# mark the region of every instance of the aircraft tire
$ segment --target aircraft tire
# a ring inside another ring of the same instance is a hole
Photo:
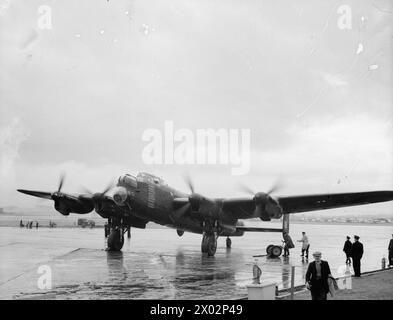
[[[107,241],[109,251],[120,251],[122,248],[124,243],[124,239],[122,235],[122,233],[120,229],[114,229],[116,230],[112,230],[108,237],[108,243]]]
[[[271,252],[270,256],[274,258],[279,257],[281,255],[282,251],[282,247],[278,246],[276,246],[276,245],[272,247],[270,251],[271,251]]]
[[[232,242],[230,238],[228,237],[227,236],[226,243],[226,248],[230,249],[232,244]]]
[[[208,236],[205,234],[204,233],[201,245],[201,249],[202,253],[207,253],[208,251]]]
[[[271,253],[271,249],[275,246],[273,244],[269,244],[271,245],[267,246],[266,251],[266,252],[270,257]]]
[[[207,252],[208,256],[214,256],[216,252],[217,246],[217,238],[214,234],[208,237],[208,245]]]
[[[183,236],[184,232],[185,231],[181,230],[177,229],[177,233],[179,237]]]

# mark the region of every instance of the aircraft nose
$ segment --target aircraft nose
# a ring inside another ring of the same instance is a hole
[[[123,187],[117,187],[114,192],[113,194],[113,198],[114,202],[118,205],[123,205],[126,200],[128,196],[128,194],[127,190]]]

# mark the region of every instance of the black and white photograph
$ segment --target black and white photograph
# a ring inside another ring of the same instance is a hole
[[[249,300],[323,300],[393,300],[393,1],[387,0],[45,0],[0,0],[0,300],[113,300],[152,301],[144,313],[152,318],[220,315],[235,318],[245,316]],[[191,308],[180,304],[198,300]]]

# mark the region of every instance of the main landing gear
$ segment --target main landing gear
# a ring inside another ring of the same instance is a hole
[[[202,253],[207,253],[208,256],[214,256],[216,252],[217,246],[217,240],[218,236],[217,227],[217,221],[215,221],[214,224],[204,222],[203,225],[203,231],[204,229],[203,236],[201,245],[201,249]]]
[[[217,246],[217,239],[218,237],[216,232],[212,233],[214,234],[210,234],[204,233],[203,236],[201,247],[202,254],[203,253],[207,253],[209,257],[210,256],[214,256],[216,252]]]
[[[266,249],[267,255],[272,258],[274,258],[279,257],[282,253],[282,248],[281,246],[270,244]]]
[[[230,238],[228,237],[227,236],[226,243],[226,248],[229,249],[231,248],[232,242]]]
[[[124,234],[130,230],[129,227],[123,226],[122,220],[113,218],[112,219],[108,219],[108,223],[105,227],[105,235],[107,238],[107,250],[110,251],[119,251],[122,249],[124,242]]]

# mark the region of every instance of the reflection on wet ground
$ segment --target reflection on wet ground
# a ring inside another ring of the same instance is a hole
[[[252,261],[246,261],[242,253],[238,250],[212,257],[202,256],[198,251],[191,255],[180,251],[173,255],[169,254],[162,254],[152,257],[148,254],[139,254],[116,252],[109,252],[102,250],[80,249],[55,259],[48,264],[51,268],[55,285],[55,289],[44,292],[40,290],[26,291],[16,295],[15,298],[29,298],[33,297],[65,299],[106,299],[110,298],[123,299],[211,299],[219,297],[223,299],[241,298],[245,295],[245,285],[251,282],[251,273]],[[269,259],[265,257],[258,261],[263,264],[263,279],[282,273],[282,279],[287,287],[290,269],[288,263],[280,259]],[[27,274],[23,277],[34,276]],[[106,264],[100,263],[106,260]]]
[[[279,243],[279,237],[264,235],[239,238],[233,238],[233,249],[225,249],[225,238],[219,240],[219,246],[215,257],[208,257],[200,253],[200,235],[188,235],[178,238],[174,231],[165,229],[145,230],[134,231],[131,241],[127,240],[122,252],[107,252],[103,248],[102,230],[59,229],[49,231],[44,229],[35,231],[2,228],[2,235],[8,233],[7,237],[1,237],[0,250],[1,267],[0,278],[0,298],[32,299],[231,299],[244,298],[247,293],[246,285],[252,283],[252,267],[256,259],[262,270],[262,282],[276,282],[279,288],[289,288],[290,282],[291,265],[295,265],[295,284],[303,284],[308,261],[302,261],[297,248],[292,250],[289,258],[282,257],[273,259],[263,256],[267,243]],[[337,239],[337,249],[333,243],[325,247],[322,253],[328,256],[333,272],[342,264],[341,239]],[[41,264],[50,266],[52,274],[52,289],[38,289],[37,281],[40,276],[36,271]],[[389,235],[391,228],[378,227],[380,231]],[[378,248],[384,244],[382,235],[379,243],[373,246]],[[312,237],[315,246],[319,241],[315,233]]]

